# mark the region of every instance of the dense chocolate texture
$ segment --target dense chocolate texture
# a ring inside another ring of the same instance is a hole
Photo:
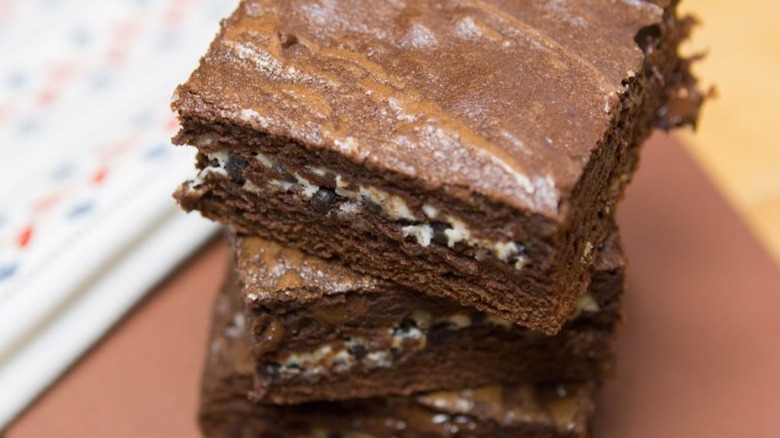
[[[497,383],[584,381],[599,381],[613,373],[614,357],[611,347],[614,329],[619,317],[619,298],[623,288],[624,260],[616,232],[609,240],[593,268],[593,281],[587,293],[583,295],[569,323],[554,337],[533,331],[443,298],[429,296],[390,282],[356,274],[347,268],[259,238],[234,237],[236,269],[248,313],[248,320],[239,322],[249,327],[254,335],[254,352],[258,370],[253,400],[264,403],[295,403],[409,394],[426,391],[478,386]]]
[[[208,437],[322,438],[351,437],[398,438],[437,437],[484,437],[581,438],[588,435],[588,426],[594,407],[595,383],[570,383],[539,385],[520,385],[492,386],[417,394],[407,397],[376,398],[335,402],[319,402],[294,405],[265,405],[251,403],[246,396],[253,384],[254,361],[251,337],[245,326],[235,323],[244,312],[238,291],[227,286],[217,300],[209,350],[202,386],[199,422],[204,435]]]
[[[559,330],[587,285],[595,248],[606,238],[613,209],[635,167],[638,148],[654,126],[670,127],[694,122],[701,99],[687,70],[688,62],[677,57],[677,43],[687,36],[688,21],[676,19],[674,0],[664,7],[645,1],[522,2],[506,0],[432,0],[385,2],[350,0],[323,3],[315,0],[245,0],[229,19],[188,82],[177,89],[172,103],[183,125],[174,142],[199,148],[199,176],[183,185],[175,196],[184,208],[231,225],[243,233],[281,241],[321,257],[334,258],[356,270],[446,297],[514,322],[552,334]]]

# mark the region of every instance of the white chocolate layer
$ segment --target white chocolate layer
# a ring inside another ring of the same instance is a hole
[[[462,220],[451,215],[441,217],[440,209],[426,202],[418,212],[413,211],[402,197],[372,186],[360,185],[352,186],[344,176],[321,166],[306,168],[309,173],[322,177],[333,177],[336,183],[335,194],[343,199],[335,212],[338,216],[345,219],[362,211],[362,204],[368,203],[378,206],[387,218],[399,224],[401,233],[404,238],[413,238],[416,243],[424,247],[430,246],[435,236],[433,219],[448,226],[443,232],[447,247],[453,248],[460,243],[489,252],[499,260],[510,264],[517,270],[522,270],[528,262],[522,245],[510,240],[498,240],[482,239],[475,237],[467,224]],[[295,182],[270,179],[264,184],[266,190],[298,193],[304,200],[310,200],[321,188],[299,173],[294,173]],[[209,174],[218,174],[228,178],[226,168],[229,156],[228,151],[219,151],[206,154],[209,159],[216,162],[219,166],[210,166],[201,170],[196,178],[190,182],[189,189],[195,193]],[[270,170],[277,164],[274,159],[260,152],[253,152],[255,159]],[[264,188],[248,180],[244,184],[244,189],[252,193],[261,193]],[[202,141],[211,140],[208,134],[204,134]],[[590,249],[586,248],[585,258]]]

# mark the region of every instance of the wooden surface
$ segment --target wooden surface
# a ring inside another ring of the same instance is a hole
[[[659,135],[647,145],[638,174],[618,212],[629,261],[628,288],[624,303],[627,319],[618,342],[619,378],[606,385],[599,410],[598,435],[603,438],[779,437],[778,404],[780,397],[780,320],[780,271],[679,144]],[[86,358],[48,392],[8,430],[7,438],[197,437],[195,421],[199,378],[207,346],[207,328],[211,305],[226,267],[227,250],[221,241],[210,246],[176,274]]]
[[[700,18],[701,25],[693,35],[693,43],[685,49],[690,52],[705,50],[710,54],[696,68],[704,84],[715,84],[719,96],[705,107],[697,135],[684,135],[684,140],[698,161],[780,263],[780,24],[780,1],[774,0],[683,0],[681,6]]]

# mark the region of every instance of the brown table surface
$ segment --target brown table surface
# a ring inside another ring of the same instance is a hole
[[[598,437],[780,437],[780,271],[716,192],[680,145],[670,138],[658,134],[646,148],[641,169],[618,213],[630,261],[629,289],[625,302],[627,320],[618,342],[620,377],[606,386],[599,410]],[[212,243],[180,269],[8,429],[7,437],[193,437],[198,435],[195,420],[199,380],[204,356],[211,304],[223,276],[228,251],[222,240]]]

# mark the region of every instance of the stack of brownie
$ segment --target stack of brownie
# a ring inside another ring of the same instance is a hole
[[[676,1],[604,0],[525,2],[510,0],[242,0],[189,80],[177,89],[172,103],[183,125],[174,142],[198,148],[197,176],[180,187],[175,196],[183,207],[228,225],[233,255],[231,274],[217,302],[202,393],[201,426],[207,436],[326,437],[506,436],[587,437],[597,388],[615,367],[611,344],[619,316],[625,264],[614,219],[615,207],[637,164],[640,146],[654,127],[670,128],[694,123],[702,99],[678,49],[691,24],[675,14]]]

